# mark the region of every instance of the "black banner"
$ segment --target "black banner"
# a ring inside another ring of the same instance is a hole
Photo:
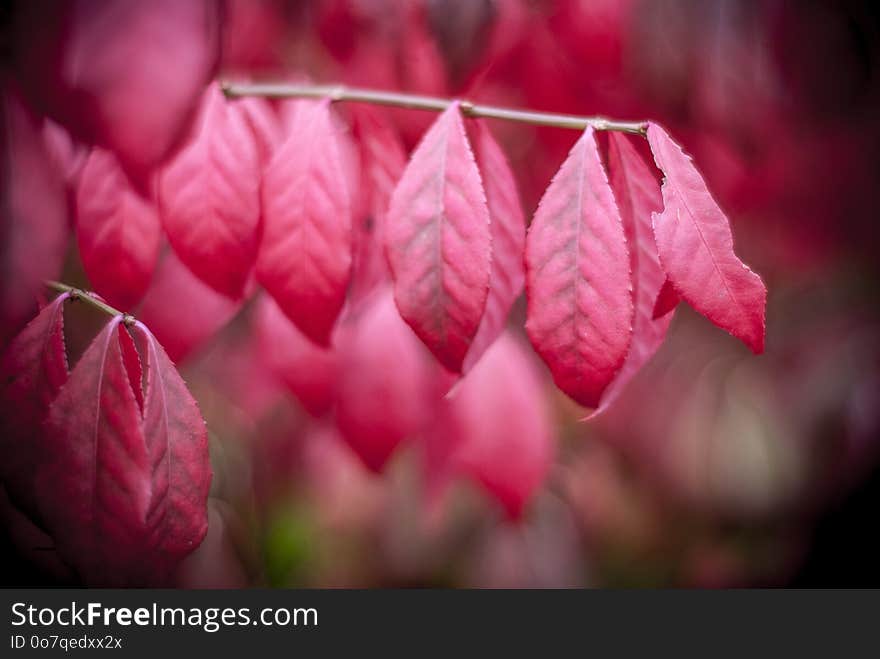
[[[5,590],[2,596],[6,635],[0,656],[9,657],[108,651],[113,656],[156,656],[156,652],[182,653],[192,651],[227,656],[256,651],[261,656],[292,656],[303,651],[328,656],[396,651],[414,655],[441,651],[469,655],[487,646],[493,656],[503,651],[588,655],[596,649],[616,654],[687,650],[726,654],[734,651],[761,654],[782,641],[787,655],[800,648],[849,656],[851,649],[876,654],[875,626],[880,591],[425,591],[321,591]]]

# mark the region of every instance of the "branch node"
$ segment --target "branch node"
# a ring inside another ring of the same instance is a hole
[[[338,85],[329,89],[328,98],[333,102],[339,102],[345,100],[346,93],[346,89],[343,85]]]
[[[67,292],[69,300],[80,300],[107,314],[115,317],[119,316],[126,325],[133,325],[137,320],[129,314],[119,311],[102,300],[97,296],[90,293],[63,283],[54,281],[47,281],[43,283],[48,288],[62,293]]]

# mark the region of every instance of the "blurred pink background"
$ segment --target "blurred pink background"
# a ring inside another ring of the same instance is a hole
[[[664,346],[607,414],[592,422],[554,386],[523,333],[524,299],[515,304],[497,373],[517,359],[533,377],[535,395],[494,401],[489,392],[505,385],[501,376],[473,395],[487,428],[449,430],[440,404],[428,426],[403,439],[381,475],[367,468],[345,440],[345,422],[320,395],[321,385],[361,395],[354,422],[361,431],[387,414],[383,374],[398,368],[406,338],[392,339],[395,327],[379,318],[360,371],[338,373],[283,334],[271,302],[259,295],[238,312],[214,297],[168,252],[138,313],[175,358],[209,425],[214,473],[208,538],[180,569],[180,586],[472,586],[481,587],[831,585],[880,586],[874,519],[880,502],[880,298],[877,278],[880,195],[880,15],[871,2],[576,0],[230,0],[226,3],[221,78],[240,80],[310,80],[416,92],[549,111],[659,121],[688,149],[732,223],[738,254],[763,277],[769,291],[766,354],[758,357],[681,304]],[[434,486],[424,470],[436,434],[511,435],[511,445],[492,454],[493,462],[521,455],[504,468],[539,485],[518,519],[510,521],[499,484],[476,468],[461,471],[447,487]],[[494,121],[492,128],[512,163],[528,218],[578,133]],[[16,549],[15,525],[7,524],[5,579],[11,583],[65,583],[65,577]],[[547,417],[519,444],[503,424],[509,399]],[[410,149],[435,115],[394,109],[387,111]],[[69,260],[64,281],[84,283],[74,254]],[[176,299],[185,312],[168,315],[155,300]],[[420,384],[411,384],[390,399],[404,406]],[[547,429],[546,451],[528,440]]]

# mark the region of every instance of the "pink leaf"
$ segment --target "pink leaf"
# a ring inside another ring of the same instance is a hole
[[[661,127],[652,123],[648,129],[648,140],[658,167],[665,173],[663,189],[664,212],[654,214],[654,231],[661,262],[674,288],[684,300],[715,324],[741,340],[757,354],[764,350],[766,289],[759,276],[749,269],[734,253],[732,236],[728,220],[710,194],[702,177],[689,158]]]
[[[260,158],[252,131],[242,109],[238,104],[226,100],[220,90],[213,86],[204,94],[201,110],[190,141],[163,170],[159,180],[159,198],[162,221],[171,244],[183,263],[214,289],[233,299],[241,298],[257,254],[260,226],[260,201],[259,196]]]
[[[95,148],[89,156],[79,178],[76,200],[76,231],[80,254],[86,273],[94,288],[111,304],[128,310],[141,299],[148,287],[158,260],[161,229],[155,205],[141,196],[132,186],[111,152]]]
[[[117,317],[108,322],[78,362],[50,408],[45,436],[46,460],[40,465],[34,485],[46,526],[60,554],[88,584],[129,585],[164,583],[174,566],[200,543],[206,531],[206,504],[210,474],[205,426],[194,402],[162,349],[140,322],[133,329],[144,355],[147,375],[143,412],[135,392],[142,382],[132,382],[124,362],[120,333],[128,331]]]
[[[351,269],[352,231],[348,189],[337,137],[331,119],[329,102],[300,103],[287,140],[278,148],[263,177],[262,198],[265,227],[257,268],[258,279],[286,314],[306,336],[320,345],[329,346],[331,332],[344,302]]]
[[[529,351],[511,335],[506,333],[499,337],[459,386],[450,402],[459,435],[452,457],[454,472],[467,474],[479,483],[502,504],[510,518],[520,518],[528,501],[542,483],[550,468],[554,451],[553,427],[544,395],[544,388]]]
[[[331,409],[336,399],[336,390],[339,379],[338,352],[317,345],[302,334],[269,296],[263,295],[257,303],[255,314],[255,330],[260,357],[267,367],[287,388],[313,417],[323,416]]]
[[[620,369],[628,352],[632,332],[633,298],[630,282],[630,267],[624,230],[619,212],[601,162],[592,129],[588,128],[572,149],[542,198],[530,228],[526,242],[526,283],[528,303],[526,329],[534,347],[549,367],[557,386],[580,404],[591,407],[597,406],[602,393]]]
[[[185,131],[203,87],[212,79],[219,55],[220,6],[216,0],[159,0],[139,4],[124,0],[77,0],[61,5],[51,2],[21,3],[17,8],[14,46],[21,79],[40,108],[69,129],[75,139],[103,146],[115,151],[125,169],[141,182],[151,169],[165,160]]]
[[[392,197],[386,225],[386,252],[394,284],[395,299],[401,315],[442,364],[450,371],[461,372],[464,359],[479,326],[486,304],[489,284],[491,256],[490,218],[479,173],[466,137],[458,103],[453,103],[432,125],[414,152]]]
[[[0,451],[3,457],[0,461],[0,474],[10,498],[30,516],[36,519],[38,514],[34,493],[33,480],[37,468],[44,459],[41,431],[49,406],[68,377],[68,371],[63,328],[64,323],[63,306],[69,295],[65,293],[56,298],[39,313],[8,346],[0,363]]]
[[[166,249],[147,292],[137,313],[138,318],[149,326],[173,360],[181,361],[213,335],[234,316],[240,305],[210,288],[188,270],[178,259],[172,251]]]
[[[37,301],[44,293],[44,280],[57,278],[61,270],[68,241],[67,206],[64,184],[44,145],[39,124],[10,84],[6,84],[2,99],[2,123],[0,127],[0,253],[0,344],[6,344],[38,310]]]
[[[631,379],[653,355],[662,343],[672,318],[670,313],[655,321],[654,304],[664,285],[665,275],[660,265],[652,228],[651,214],[662,209],[662,200],[658,181],[624,134],[611,132],[609,136],[609,164],[611,183],[623,223],[629,247],[635,309],[631,344],[625,362],[616,377],[603,394],[599,406],[594,414],[598,414],[614,402]]]
[[[343,373],[339,385],[339,398],[336,415],[338,425],[346,441],[370,470],[380,472],[401,442],[423,429],[431,419],[435,390],[432,384],[432,360],[412,331],[401,319],[395,307],[390,290],[377,293],[346,333],[340,347]]]
[[[479,328],[463,363],[463,371],[467,372],[477,362],[488,347],[503,331],[512,305],[521,292],[524,284],[524,271],[523,260],[525,237],[525,218],[521,207],[515,179],[503,152],[486,125],[481,121],[475,123],[474,150],[485,188],[491,221],[492,259],[490,283],[486,306]]]

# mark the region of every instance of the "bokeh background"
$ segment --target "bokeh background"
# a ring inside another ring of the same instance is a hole
[[[227,0],[224,26],[222,75],[226,78],[342,82],[542,110],[661,121],[691,154],[732,223],[738,254],[763,277],[769,289],[766,354],[758,357],[681,304],[665,344],[609,413],[593,421],[556,389],[523,335],[524,300],[512,310],[511,338],[537,371],[537,393],[550,418],[552,458],[547,475],[515,522],[475,478],[457,478],[442,496],[430,497],[423,468],[424,438],[408,437],[381,475],[369,470],[349,447],[333,409],[295,395],[298,366],[278,352],[287,342],[264,317],[275,312],[258,297],[239,310],[207,294],[169,252],[139,313],[174,357],[208,420],[214,473],[208,538],[180,569],[180,586],[440,586],[513,587],[606,586],[880,585],[880,537],[875,530],[880,501],[880,296],[877,289],[880,205],[880,14],[874,2],[691,0]],[[492,123],[514,169],[528,216],[578,134],[572,131]],[[69,583],[66,573],[37,551],[26,551],[7,523],[3,581],[20,585]],[[428,112],[389,111],[410,149],[433,118]],[[64,280],[86,284],[72,249]],[[357,376],[345,372],[332,375],[338,387]]]

